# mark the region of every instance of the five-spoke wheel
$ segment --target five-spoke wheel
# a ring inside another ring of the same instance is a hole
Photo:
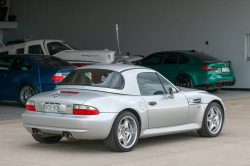
[[[110,150],[120,152],[126,152],[130,151],[134,148],[138,141],[139,133],[139,125],[138,120],[134,114],[130,112],[126,111],[122,112],[117,116],[117,117],[113,125],[109,135],[104,141],[105,144]]]
[[[223,126],[223,122],[224,118],[223,117],[223,112],[224,114],[222,107],[217,103],[213,102],[209,104],[205,112],[203,120],[202,127],[199,131],[198,129],[199,136],[200,135],[204,137],[214,137],[219,135],[221,131]]]

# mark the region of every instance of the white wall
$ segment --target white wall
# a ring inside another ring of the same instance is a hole
[[[120,43],[122,52],[125,53],[128,51],[132,54],[140,54],[147,55],[156,51],[186,49],[193,49],[213,55],[224,61],[232,61],[237,81],[234,88],[250,88],[250,62],[244,62],[244,35],[250,32],[250,23],[249,19],[250,13],[250,0],[153,0],[129,0],[125,1],[109,0],[104,1],[52,0],[35,1],[33,0],[12,0],[12,4],[10,14],[17,14],[18,30],[4,30],[4,41],[15,40],[27,34],[31,35],[33,39],[50,38],[65,40],[82,49],[103,49],[108,48],[113,50],[117,50],[115,34],[115,24],[118,23],[120,28]],[[205,45],[205,40],[209,40],[209,45]]]

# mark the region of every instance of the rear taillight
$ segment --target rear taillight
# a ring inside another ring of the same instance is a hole
[[[206,66],[202,66],[202,69],[206,70],[205,71],[218,70],[218,67],[214,67]]]
[[[228,69],[233,70],[233,68],[231,67]]]
[[[90,65],[92,64],[84,64],[80,63],[76,63],[72,65],[75,65],[73,66],[80,67]]]
[[[63,74],[61,73],[57,73],[52,77],[52,81],[62,81],[64,78]]]
[[[32,111],[36,111],[35,108],[35,103],[33,101],[30,101],[26,102],[26,110]]]
[[[74,104],[73,110],[73,114],[80,115],[95,115],[99,114],[99,112],[96,108],[89,106],[80,105],[76,104],[75,106]]]

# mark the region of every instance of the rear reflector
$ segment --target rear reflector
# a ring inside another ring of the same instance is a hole
[[[80,63],[76,63],[72,65],[75,65],[73,66],[80,67],[90,65],[92,64],[84,64]]]
[[[99,112],[96,108],[88,106],[81,105],[75,104],[73,110],[73,114],[80,115],[95,115],[99,114]]]
[[[214,67],[206,66],[202,66],[202,67],[205,71],[218,70],[218,67]]]
[[[57,73],[52,77],[52,81],[62,81],[64,78],[63,74],[61,73]]]
[[[233,68],[231,67],[228,69],[233,70]]]
[[[66,93],[75,94],[79,94],[79,92],[67,91],[60,91],[60,93]]]
[[[35,103],[33,101],[30,101],[26,102],[26,110],[32,111],[36,111],[35,108]]]

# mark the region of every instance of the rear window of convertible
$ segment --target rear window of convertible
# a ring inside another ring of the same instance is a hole
[[[99,69],[79,69],[71,72],[59,85],[81,85],[86,86],[99,87],[115,89],[123,89],[125,83],[124,80],[123,76],[118,72],[113,71],[109,70]]]

